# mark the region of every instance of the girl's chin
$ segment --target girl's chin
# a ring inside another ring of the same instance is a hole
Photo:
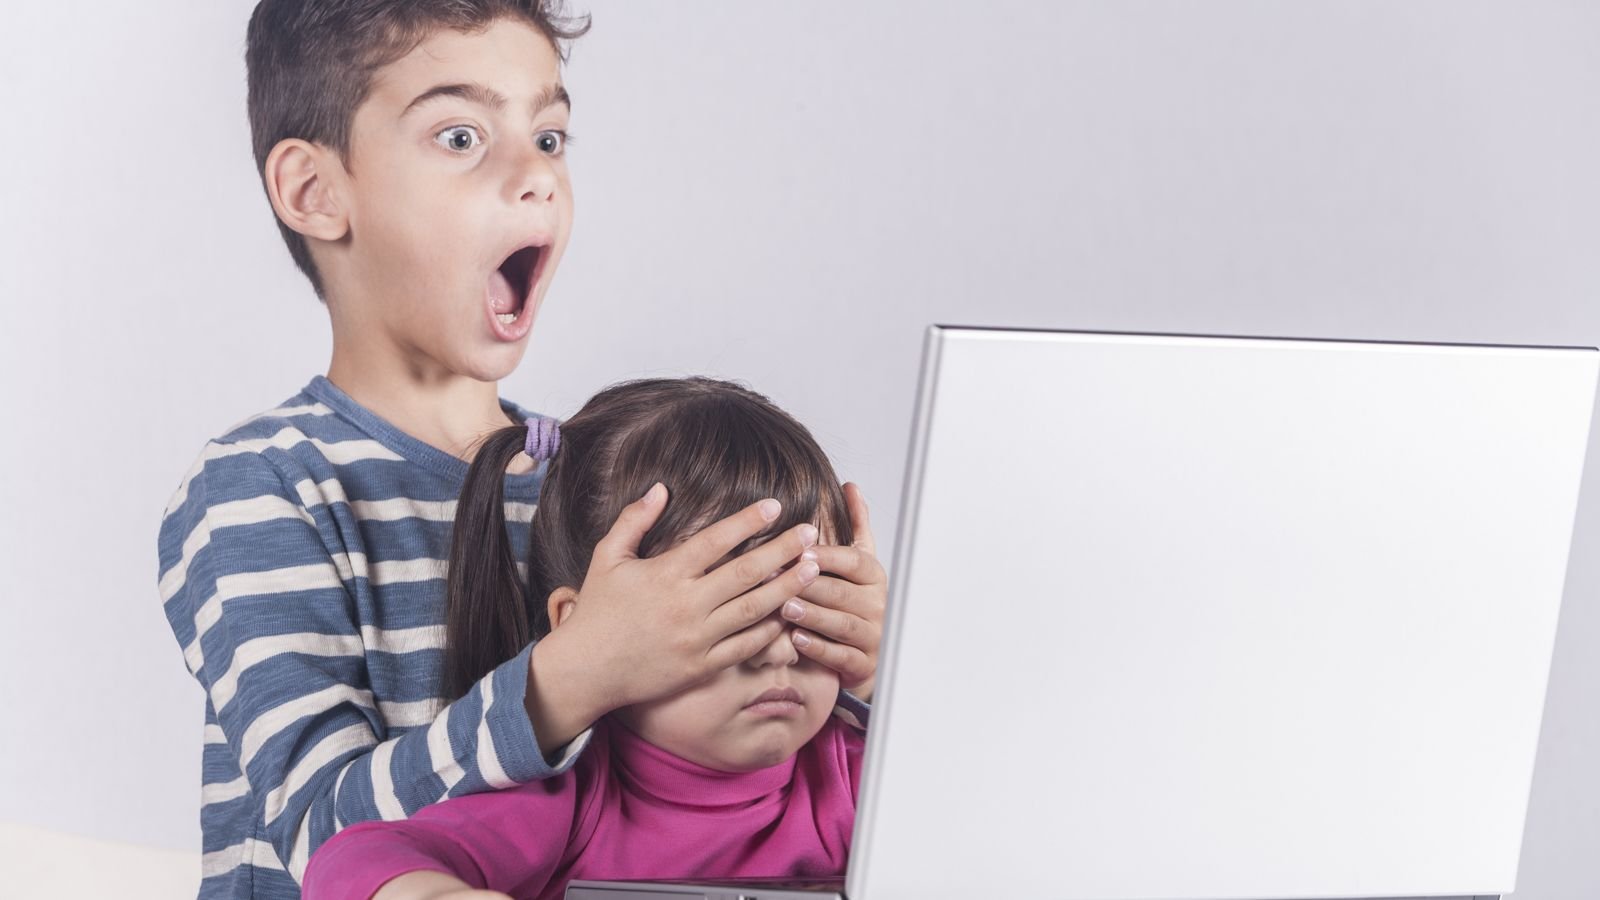
[[[796,734],[786,732],[753,735],[737,748],[718,747],[719,764],[710,767],[732,772],[748,772],[772,767],[785,762],[795,755],[806,742]]]
[[[779,765],[791,758],[797,752],[799,748],[783,747],[767,748],[742,761],[742,766],[735,771],[754,771]]]

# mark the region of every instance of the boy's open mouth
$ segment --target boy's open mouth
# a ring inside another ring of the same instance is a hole
[[[489,277],[487,290],[491,313],[502,325],[509,326],[515,323],[531,299],[543,255],[546,247],[534,244],[521,247],[511,253]]]

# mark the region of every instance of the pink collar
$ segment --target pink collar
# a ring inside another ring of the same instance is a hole
[[[793,779],[796,763],[795,755],[774,766],[749,772],[733,773],[716,770],[686,760],[646,741],[621,724],[604,718],[596,727],[596,737],[607,742],[616,780],[630,792],[645,795],[674,805],[709,808],[744,807],[785,796]]]

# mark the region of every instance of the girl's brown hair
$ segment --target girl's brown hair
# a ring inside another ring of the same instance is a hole
[[[778,520],[735,550],[736,556],[768,537],[806,521],[828,528],[835,543],[849,545],[854,539],[841,488],[830,462],[806,428],[763,396],[731,382],[695,377],[631,381],[603,390],[560,426],[560,448],[547,467],[530,533],[527,583],[519,577],[504,520],[504,479],[508,463],[523,450],[526,427],[507,427],[487,437],[470,467],[456,514],[448,575],[444,695],[452,700],[465,694],[475,682],[551,630],[545,601],[557,587],[581,588],[594,550],[624,508],[660,480],[670,492],[665,509],[637,548],[639,557],[651,557],[713,522],[769,496],[783,503]]]

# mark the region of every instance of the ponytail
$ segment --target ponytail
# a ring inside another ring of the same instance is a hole
[[[469,468],[454,519],[447,588],[446,633],[443,672],[443,696],[452,701],[466,694],[476,682],[504,662],[516,656],[532,639],[526,588],[518,572],[505,522],[504,485],[507,467],[524,449],[528,428],[517,426],[497,430],[484,442]]]

